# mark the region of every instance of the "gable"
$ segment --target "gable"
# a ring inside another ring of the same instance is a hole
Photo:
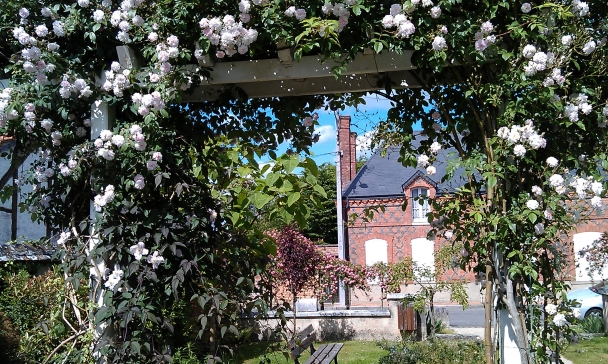
[[[443,177],[447,174],[448,164],[448,156],[456,151],[452,149],[443,150],[438,154],[436,160],[433,164],[437,169],[437,173],[431,176],[427,174],[425,168],[405,167],[400,163],[400,147],[391,147],[386,150],[386,154],[383,158],[381,151],[375,152],[367,162],[358,172],[354,179],[343,189],[343,198],[352,199],[397,198],[403,197],[403,191],[413,183],[420,178],[435,188],[437,194],[450,193],[467,182],[462,175],[464,171],[459,169],[450,180],[443,182]],[[414,144],[420,140],[413,140]]]

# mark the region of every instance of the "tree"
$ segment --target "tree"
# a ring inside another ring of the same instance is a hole
[[[305,220],[305,224],[301,230],[302,234],[313,241],[326,244],[337,244],[337,221],[336,198],[336,177],[335,165],[329,163],[325,163],[318,167],[318,171],[305,171],[300,178],[304,182],[310,182],[316,184],[316,190],[309,190],[301,195],[302,204],[307,210],[309,214]],[[258,212],[257,223],[261,230],[268,230],[279,229],[290,222],[293,218],[288,214],[284,214],[270,220],[266,210],[262,210]],[[270,209],[275,208],[271,201],[265,209]]]
[[[307,220],[307,224],[302,230],[302,234],[314,241],[321,241],[327,244],[337,244],[338,234],[337,227],[336,192],[336,166],[327,162],[318,167],[320,171],[316,177],[318,185],[322,187],[327,195],[318,199],[317,204],[314,204],[312,200],[309,203],[311,213]],[[304,198],[308,197],[309,199],[313,196],[304,196]],[[306,175],[302,178],[311,178]]]
[[[296,230],[293,226],[285,226],[281,229],[267,233],[276,242],[278,249],[276,255],[271,257],[270,265],[264,276],[265,284],[273,287],[273,291],[278,293],[286,289],[291,299],[291,309],[293,313],[293,330],[291,339],[297,334],[296,318],[296,304],[298,297],[305,293],[314,296],[322,303],[332,299],[337,290],[338,283],[342,282],[347,288],[353,288],[365,291],[369,289],[367,283],[365,269],[354,264],[337,258],[321,251],[307,238]],[[281,300],[281,296],[274,298]]]
[[[431,339],[436,339],[434,301],[435,295],[442,292],[446,292],[450,294],[450,300],[459,304],[465,309],[468,305],[468,299],[463,280],[445,278],[445,274],[454,268],[454,261],[457,260],[463,248],[462,244],[446,244],[435,252],[434,263],[435,263],[433,268],[413,262],[412,273],[412,281],[420,286],[420,290],[413,296],[414,309],[423,314],[423,318],[429,316],[430,332]]]

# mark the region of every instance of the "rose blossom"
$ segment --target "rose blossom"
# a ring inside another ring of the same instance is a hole
[[[140,174],[139,174],[135,176],[134,181],[134,186],[135,188],[140,190],[144,188],[145,186],[145,182],[144,177]]]

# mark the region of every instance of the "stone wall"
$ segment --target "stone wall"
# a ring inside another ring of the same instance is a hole
[[[398,328],[397,313],[398,300],[390,300],[387,308],[381,309],[335,310],[330,310],[311,312],[302,312],[297,314],[296,325],[298,332],[302,330],[309,325],[313,325],[316,335],[318,341],[370,340],[379,340],[383,339],[392,340],[397,340],[401,338],[401,334]],[[270,319],[259,322],[260,328],[275,327],[278,325],[278,319]],[[259,339],[268,339],[261,330]],[[291,320],[288,324],[289,329],[292,330],[293,324]],[[293,317],[289,312],[287,315],[290,320]]]

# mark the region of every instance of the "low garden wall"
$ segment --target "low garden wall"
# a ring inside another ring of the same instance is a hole
[[[388,299],[388,307],[384,308],[375,307],[364,309],[350,309],[344,310],[336,309],[317,311],[297,312],[296,326],[298,332],[309,325],[314,327],[318,341],[366,340],[378,340],[382,339],[397,340],[401,339],[401,333],[398,327],[398,312],[399,298]],[[260,327],[273,328],[278,325],[279,319],[269,318],[258,323]],[[288,312],[285,316],[291,321],[287,324],[293,329],[293,314]],[[262,333],[259,339],[266,339]]]

